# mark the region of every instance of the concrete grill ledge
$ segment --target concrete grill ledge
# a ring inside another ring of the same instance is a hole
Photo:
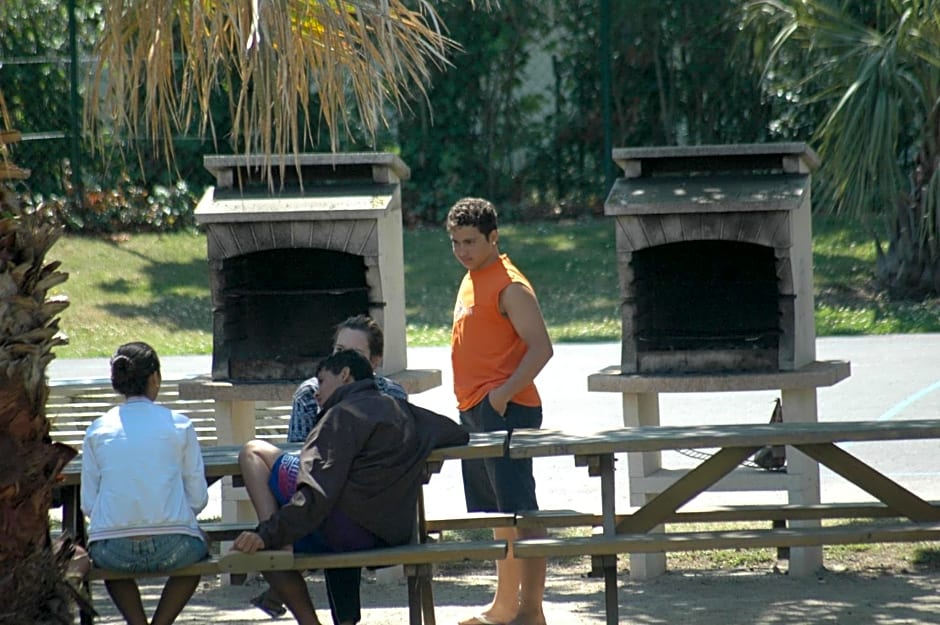
[[[245,382],[215,381],[209,375],[180,381],[179,386],[180,396],[187,399],[212,399],[224,401],[277,401],[290,402],[297,387],[301,381]],[[441,371],[434,369],[409,369],[399,371],[387,377],[401,384],[411,396],[440,386],[442,382]]]
[[[752,372],[704,374],[666,374],[660,375],[623,373],[619,366],[610,366],[588,377],[588,390],[599,392],[640,393],[679,392],[717,392],[789,389],[805,389],[832,386],[850,376],[850,363],[846,361],[815,361],[796,370],[784,370],[772,372]]]

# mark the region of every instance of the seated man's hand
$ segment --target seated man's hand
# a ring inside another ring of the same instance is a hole
[[[261,537],[256,532],[244,531],[233,541],[232,549],[235,550],[250,554],[258,551],[264,549],[265,545]]]

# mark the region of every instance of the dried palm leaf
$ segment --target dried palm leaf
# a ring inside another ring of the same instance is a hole
[[[115,0],[104,3],[104,35],[99,43],[85,120],[99,146],[110,142],[112,136],[135,136],[139,128],[172,159],[171,136],[197,122],[202,132],[215,132],[209,112],[210,97],[221,86],[229,96],[233,123],[231,141],[238,151],[265,155],[298,153],[316,144],[314,131],[321,122],[326,125],[334,152],[339,138],[356,121],[373,136],[386,119],[387,106],[404,107],[411,96],[423,94],[433,68],[447,65],[447,54],[455,48],[430,0],[142,0],[130,3]]]

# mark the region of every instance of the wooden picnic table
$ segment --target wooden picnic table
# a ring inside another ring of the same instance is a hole
[[[179,398],[189,401],[212,401],[214,409],[213,422],[217,445],[242,445],[248,441],[259,437],[258,402],[283,402],[290,405],[299,380],[279,380],[245,383],[229,380],[217,380],[210,376],[201,376],[178,381]],[[232,488],[231,480],[226,478],[222,483],[221,496],[221,514],[223,521],[231,523],[247,523],[255,518],[254,509],[242,490]],[[388,377],[400,384],[410,396],[441,385],[441,372],[435,369],[409,370],[394,371],[395,367],[389,361],[387,348],[385,366],[390,367]]]
[[[438,473],[444,461],[451,460],[477,459],[504,456],[507,444],[506,432],[472,433],[467,445],[434,449],[426,460],[429,474]],[[62,496],[62,518],[63,530],[69,532],[84,546],[86,537],[84,517],[80,505],[81,465],[81,455],[78,455],[64,468],[60,485]],[[207,483],[211,484],[225,477],[231,477],[236,480],[241,479],[241,469],[238,462],[238,455],[241,448],[240,444],[202,447],[204,467]],[[288,453],[299,453],[302,443],[280,443],[279,447]]]
[[[926,501],[838,446],[836,443],[940,438],[940,422],[935,420],[787,423],[686,426],[653,426],[620,428],[589,434],[576,434],[547,430],[514,430],[508,452],[512,459],[572,455],[577,466],[588,466],[591,474],[601,477],[602,539],[567,539],[554,539],[523,541],[513,547],[519,557],[526,557],[526,550],[532,548],[531,557],[580,554],[602,556],[605,578],[607,622],[612,625],[619,623],[616,575],[616,554],[626,552],[626,543],[616,541],[631,533],[629,544],[637,549],[643,538],[635,535],[650,532],[675,516],[679,508],[707,490],[765,445],[785,445],[795,448],[870,494],[899,516],[914,522],[940,522],[940,508]],[[617,516],[614,471],[614,453],[660,451],[686,448],[718,448],[716,452],[630,514]],[[799,537],[799,530],[778,529],[781,544],[819,544],[812,541],[859,541],[858,532],[841,537],[835,532],[813,534],[819,527],[809,527],[804,537]],[[642,547],[648,551],[685,548],[690,544],[669,545],[667,533],[659,540],[652,540]],[[716,537],[703,535],[682,538],[688,541],[705,541]],[[903,539],[903,531],[884,540]],[[869,542],[879,542],[875,532]]]
[[[477,459],[505,456],[508,439],[507,432],[471,433],[469,443],[465,445],[433,449],[426,461],[428,477],[440,471],[444,461],[456,459]],[[64,469],[60,485],[62,497],[62,528],[73,535],[80,544],[85,545],[87,536],[85,526],[85,518],[80,506],[81,472],[81,455],[77,455]],[[241,469],[238,460],[241,445],[223,445],[202,447],[204,466],[207,483],[211,484],[223,478],[231,478],[237,481],[241,478]],[[409,590],[410,622],[434,625],[433,597],[430,585],[429,566],[422,566],[420,574],[409,576]],[[423,497],[419,495],[419,504],[416,511],[416,526],[419,531],[419,543],[426,539]],[[279,447],[289,453],[298,453],[303,445],[299,443],[281,443]],[[92,625],[93,615],[82,612],[81,619],[82,625]],[[457,551],[452,558],[467,558],[469,554]],[[317,556],[321,566],[325,566],[323,557]],[[213,561],[211,565],[216,568],[218,563]],[[237,577],[243,577],[244,573],[238,572]],[[428,558],[427,553],[419,557]]]

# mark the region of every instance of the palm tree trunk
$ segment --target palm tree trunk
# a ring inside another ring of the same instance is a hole
[[[47,298],[48,291],[65,280],[67,275],[57,271],[58,263],[44,264],[45,254],[59,236],[59,230],[43,220],[41,215],[22,210],[9,189],[0,184],[0,598],[0,622],[21,624],[72,623],[72,594],[64,575],[69,555],[54,548],[50,539],[49,509],[56,480],[62,469],[76,453],[75,449],[51,441],[45,411],[48,388],[45,369],[53,357],[52,348],[65,342],[58,334],[58,314],[68,305],[64,299]]]
[[[919,300],[926,296],[940,296],[940,108],[934,106],[928,117],[922,146],[915,162],[911,180],[911,193],[899,201],[890,233],[890,238],[887,252],[879,242],[877,246],[877,280],[894,296]]]

